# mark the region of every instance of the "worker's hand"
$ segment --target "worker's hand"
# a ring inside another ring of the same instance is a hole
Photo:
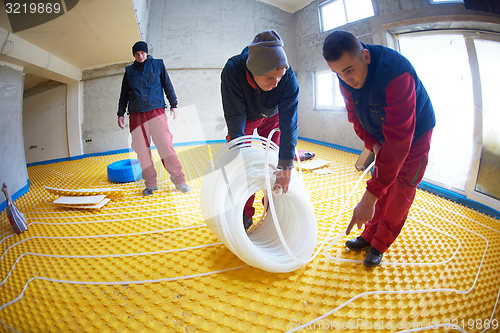
[[[372,194],[369,191],[365,191],[363,197],[356,207],[355,207],[351,221],[346,231],[346,235],[349,235],[350,232],[356,223],[358,229],[361,229],[362,226],[373,218],[375,210],[375,204],[378,199]]]
[[[125,124],[123,123],[125,123],[124,118],[124,117],[122,116],[118,118],[118,126],[122,129],[124,129]]]
[[[287,170],[279,169],[274,172],[276,176],[276,181],[272,189],[273,192],[277,191],[278,192],[283,191],[280,193],[286,193],[288,192],[289,184],[291,179],[292,169]]]
[[[170,108],[170,113],[174,120],[175,119],[177,118],[177,108]]]
[[[377,155],[381,148],[380,144],[379,143],[375,143],[373,146],[373,151],[375,154],[376,155]]]

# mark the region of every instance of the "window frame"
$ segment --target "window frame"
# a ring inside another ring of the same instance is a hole
[[[500,201],[476,190],[476,183],[479,171],[481,152],[483,145],[483,128],[482,124],[483,120],[482,109],[482,92],[479,75],[479,69],[477,61],[477,56],[474,44],[473,39],[480,39],[500,42],[500,34],[495,32],[467,29],[441,29],[429,31],[414,31],[402,33],[391,32],[395,47],[395,50],[401,54],[399,43],[399,39],[403,36],[427,36],[443,34],[449,35],[453,34],[463,36],[466,44],[468,55],[471,62],[471,71],[473,87],[473,97],[475,105],[473,131],[473,140],[476,144],[473,147],[472,156],[478,156],[471,161],[466,183],[465,190],[450,187],[442,183],[424,177],[423,181],[446,189],[452,192],[460,194],[471,200],[478,202],[496,210],[500,210]]]
[[[324,33],[324,32],[332,30],[350,23],[359,21],[360,19],[353,21],[349,21],[348,16],[346,3],[344,2],[347,0],[326,0],[318,5],[317,9],[318,11],[320,33]],[[346,23],[341,25],[336,26],[330,29],[326,30],[325,29],[323,22],[322,11],[322,7],[336,1],[341,1],[343,5],[344,13],[344,15]],[[375,16],[375,9],[373,5],[373,0],[370,0],[374,14],[373,16],[369,16],[362,19],[370,18]]]
[[[344,101],[339,89],[337,96],[337,89],[334,88],[339,86],[339,80],[337,74],[333,72],[329,69],[318,70],[313,72],[313,84],[314,102],[313,111],[346,111],[345,105],[341,106],[336,106],[336,102],[338,101],[338,98],[340,98]],[[330,72],[332,79],[332,105],[318,105],[318,82],[317,77],[322,74],[326,74]]]

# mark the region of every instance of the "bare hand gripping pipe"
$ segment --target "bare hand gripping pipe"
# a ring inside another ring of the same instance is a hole
[[[326,236],[316,251],[318,232],[317,225],[308,191],[300,175],[293,169],[289,190],[286,194],[273,193],[272,189],[275,179],[273,172],[276,168],[279,147],[270,140],[275,131],[271,131],[268,139],[258,136],[244,136],[226,143],[214,157],[210,166],[207,170],[201,188],[201,208],[203,216],[208,226],[217,238],[221,241],[236,255],[247,264],[271,272],[290,272],[315,259],[329,241],[326,251],[344,236],[344,231],[332,238],[333,231],[358,185],[372,167],[374,162],[361,175]],[[261,224],[247,235],[242,223],[243,208],[250,195],[263,190],[269,206]]]

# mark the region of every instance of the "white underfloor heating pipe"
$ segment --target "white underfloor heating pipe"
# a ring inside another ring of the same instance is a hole
[[[202,183],[200,197],[202,214],[208,226],[215,236],[243,261],[252,266],[271,272],[289,272],[298,269],[311,258],[317,243],[318,230],[310,198],[306,186],[297,172],[293,169],[288,192],[284,194],[277,194],[270,191],[275,181],[274,171],[277,165],[279,146],[265,138],[257,136],[245,136],[226,143],[213,158],[212,164],[207,171]],[[243,208],[249,197],[258,191],[264,191],[265,195],[272,193],[268,198],[270,202],[270,211],[265,216],[261,224],[247,235],[243,225]]]

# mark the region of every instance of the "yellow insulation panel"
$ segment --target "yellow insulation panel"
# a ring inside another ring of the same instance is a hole
[[[362,265],[366,251],[358,253],[347,251],[344,245],[347,236],[306,265],[291,273],[273,274],[246,265],[215,238],[203,221],[199,199],[202,177],[210,162],[210,157],[223,145],[214,144],[176,148],[192,193],[176,192],[155,150],[153,155],[158,174],[158,191],[147,197],[142,196],[143,181],[118,184],[108,183],[106,165],[121,159],[136,158],[134,153],[118,154],[30,167],[28,171],[31,183],[29,191],[14,203],[27,218],[28,230],[22,234],[14,234],[4,211],[0,216],[0,321],[0,332],[288,332],[304,324],[303,332],[398,332],[402,331],[449,332],[460,330],[466,332],[499,332],[500,315],[497,304],[500,290],[500,225],[498,220],[419,189],[402,233],[384,256],[383,264],[373,269]],[[347,206],[332,234],[336,235],[347,227],[354,207],[363,194],[364,180],[349,201],[348,197],[361,173],[353,167],[358,155],[299,140],[298,148],[314,151],[317,157],[331,162],[329,174],[302,173],[309,190],[319,229],[319,242],[323,241],[342,207]],[[71,190],[112,188],[123,195],[114,197],[103,209],[85,210],[59,207],[50,203],[62,193],[48,191],[45,187]],[[350,237],[359,235],[360,231],[356,230]]]

